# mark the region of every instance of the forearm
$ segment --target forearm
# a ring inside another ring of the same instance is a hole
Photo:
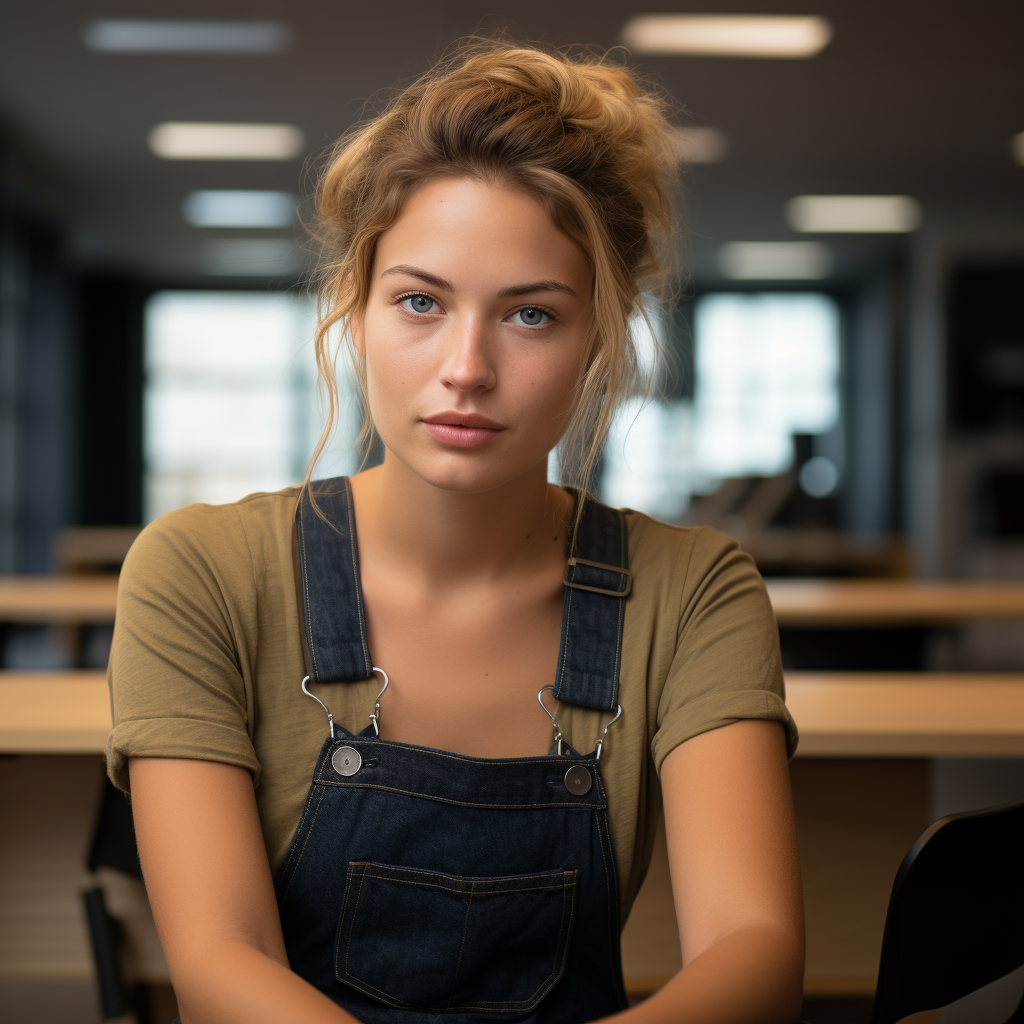
[[[198,945],[171,973],[177,996],[182,1024],[281,1024],[286,1021],[298,1024],[356,1024],[356,1019],[279,961],[244,942],[226,940],[212,944]]]
[[[802,998],[803,948],[801,938],[780,928],[751,926],[728,934],[695,958],[660,990],[644,1001],[605,1020],[604,1024],[762,1024],[792,1024],[798,1019]]]

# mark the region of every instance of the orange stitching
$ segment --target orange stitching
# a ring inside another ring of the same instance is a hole
[[[310,608],[309,585],[307,565],[308,555],[304,528],[302,523],[301,494],[299,500],[299,514],[297,525],[302,551],[301,566],[302,570],[304,591],[306,599],[304,611],[304,617],[306,622],[308,643],[314,674],[319,676],[312,626]]]
[[[358,611],[359,626],[365,662],[372,663],[368,648],[365,630],[363,604],[361,585],[357,563],[357,541],[354,520],[354,509],[350,479],[345,477],[344,489],[349,527],[349,536],[351,557]]]
[[[477,892],[476,888],[477,882],[471,882],[469,890],[455,888],[439,884],[398,878],[391,876],[365,873],[363,877],[421,887],[435,888],[450,892],[461,896],[470,895],[488,896],[494,894],[511,894],[522,892],[544,891],[565,888],[568,883],[564,882],[546,886],[519,887],[508,889],[496,889]]]
[[[369,867],[375,867],[408,873],[423,874],[434,877],[448,877],[456,878],[460,876],[446,876],[440,872],[395,865],[389,865],[377,862],[363,860],[350,862],[350,866]],[[570,873],[574,875],[578,873],[575,869],[569,870],[562,869],[547,872],[532,874],[508,876],[482,876],[474,878],[467,878],[466,880],[475,884],[490,881],[504,881],[510,878],[542,878],[560,876]]]
[[[335,976],[338,977],[340,968],[339,958],[341,945],[343,934],[343,927],[346,916],[346,909],[348,904],[353,875],[351,862],[346,881],[345,892],[343,897],[341,918],[339,922],[336,943],[334,963],[335,969]],[[347,973],[347,963],[351,942],[351,933],[352,929],[350,925],[349,934],[349,942],[346,946],[346,975]],[[354,919],[354,909],[353,911],[353,921]]]
[[[582,810],[604,809],[604,804],[580,802],[555,802],[539,804],[489,804],[455,800],[447,798],[405,790],[394,787],[364,783],[348,783],[320,778],[316,781],[325,786],[333,786],[341,788],[367,788],[377,790],[395,792],[410,796],[442,802],[458,806],[486,808],[497,807],[505,809],[525,809],[555,807],[562,808],[576,808]]]
[[[470,891],[467,895],[463,929],[463,934],[462,941],[451,988],[448,999],[447,1006],[451,1008],[453,999],[457,984],[458,975],[465,947],[466,939],[468,932],[468,923],[472,904],[473,890],[475,883],[471,883],[471,887]]]
[[[450,998],[447,1007],[423,1007],[394,995],[353,974],[348,970],[347,965],[358,905],[364,877],[388,881],[403,881],[379,875],[373,875],[357,869],[372,862],[350,862],[349,873],[350,880],[357,873],[360,877],[360,888],[351,917],[348,946],[346,952],[346,976],[359,988],[375,993],[390,1005],[420,1010],[424,1012],[444,1012],[448,1010],[477,1010],[484,1012],[506,1013],[531,1008],[556,983],[562,972],[557,970],[558,944],[562,946],[562,968],[563,972],[569,946],[565,923],[565,889],[572,892],[570,921],[574,915],[577,870],[565,870],[552,874],[561,874],[562,882],[545,888],[563,890],[562,920],[552,971],[530,997],[520,1000],[497,1000],[468,1003],[452,1004]],[[464,921],[464,933],[452,989],[454,991],[468,932],[468,920],[472,896],[488,894],[471,892]],[[401,869],[423,874],[432,873],[411,868]],[[534,890],[530,889],[500,890],[513,893]],[[477,880],[470,883],[475,888]],[[408,884],[427,884],[412,882]]]
[[[558,764],[566,763],[571,759],[548,754],[515,759],[497,758],[478,758],[395,741],[372,738],[364,739],[357,736],[353,738],[363,745],[390,748],[402,748],[414,751],[418,754],[434,756],[469,764],[515,766],[547,763]]]
[[[306,836],[301,851],[293,869],[287,888],[282,896],[282,903],[290,888],[293,880],[304,855],[305,849],[311,836],[319,810],[320,805],[326,793],[326,789],[320,794],[320,798],[317,802],[317,807],[310,825],[309,831]]]
[[[618,889],[617,863],[613,860],[612,867],[610,872],[604,849],[604,841],[600,845],[606,874],[611,890],[607,901],[609,914],[608,928],[609,952],[614,967],[614,951],[617,941],[621,941],[621,898]],[[597,815],[598,830],[603,830],[607,838],[608,845],[614,855],[610,826],[602,815]],[[616,936],[611,917],[614,913],[615,923],[619,925],[619,935]]]
[[[307,799],[304,804],[301,818],[294,834],[296,836],[301,834],[304,823],[308,815],[312,801]],[[293,843],[285,863],[284,872],[289,873],[289,863],[295,855],[294,842],[293,836]],[[321,793],[320,800],[322,800],[324,793]],[[288,886],[290,887],[291,882],[289,878]],[[304,841],[303,848],[306,846]],[[317,807],[320,801],[318,799]]]
[[[562,885],[562,906],[559,937],[555,945],[554,954],[551,969],[548,976],[543,980],[525,1002],[532,1000],[540,993],[542,998],[545,986],[549,987],[553,984],[552,979],[557,970],[557,964],[560,947],[564,942],[567,946],[567,938],[565,932],[565,920],[566,888],[574,888],[574,883],[567,883]],[[562,874],[570,874],[569,871]]]
[[[564,615],[564,638],[562,644],[561,671],[559,675],[557,684],[560,688],[564,679],[570,633],[571,635],[571,606],[573,594],[572,589],[568,589],[567,594],[568,595]]]

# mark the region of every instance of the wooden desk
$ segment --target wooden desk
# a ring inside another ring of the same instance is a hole
[[[81,625],[113,622],[116,605],[117,577],[69,577],[40,575],[36,576],[0,576],[0,622],[43,623]]]
[[[105,673],[101,671],[66,671],[62,672],[0,672],[0,753],[102,753],[111,728],[110,702]]]
[[[766,582],[778,624],[785,627],[854,627],[931,625],[940,626],[981,618],[1024,618],[1024,584],[963,581],[845,580],[793,580],[768,578]]]
[[[780,626],[829,627],[848,627],[890,625],[945,625],[977,618],[1024,618],[1024,584],[965,581],[842,580],[797,580],[768,578],[766,584]],[[0,576],[0,622],[111,623],[115,613],[117,581],[113,578],[45,576]]]
[[[802,733],[797,757],[1024,757],[1024,674],[860,673],[830,673],[792,672],[787,674],[787,702]],[[104,672],[74,671],[66,672],[0,672],[0,753],[102,753],[111,725],[109,699]]]
[[[786,674],[787,704],[801,732],[798,757],[1024,757],[1024,674],[982,673],[890,673],[790,672]]]

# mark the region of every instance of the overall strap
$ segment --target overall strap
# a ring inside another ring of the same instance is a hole
[[[311,482],[317,505],[328,521],[324,521],[313,507],[307,489],[302,489],[296,511],[304,628],[311,679],[317,683],[362,680],[372,676],[372,664],[368,648],[359,576],[353,502],[350,483],[347,476]]]
[[[565,591],[561,641],[554,694],[558,701],[594,709],[614,711],[618,703],[618,691],[626,598],[631,591],[632,576],[628,569],[628,547],[625,521],[621,512],[591,499],[586,499],[576,536],[575,555],[569,558],[564,577]]]

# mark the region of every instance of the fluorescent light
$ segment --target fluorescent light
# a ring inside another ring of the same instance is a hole
[[[227,160],[290,160],[300,155],[304,145],[303,135],[297,127],[284,124],[252,124],[201,122],[165,122],[154,127],[149,134],[149,147],[154,154],[164,159]]]
[[[286,239],[271,238],[267,239],[222,239],[212,240],[205,245],[203,262],[208,273],[223,276],[274,276],[293,273],[303,265],[302,256],[294,243]]]
[[[825,278],[831,273],[834,263],[833,253],[828,246],[817,242],[732,242],[722,246],[718,253],[719,268],[725,277],[736,280],[811,280]]]
[[[1011,152],[1012,156],[1016,163],[1024,166],[1024,131],[1013,136],[1010,143]]]
[[[913,198],[903,195],[805,195],[795,197],[787,203],[785,211],[787,221],[794,230],[802,232],[839,233],[900,233],[913,231],[920,225],[922,216],[920,204]]]
[[[726,137],[720,130],[709,127],[688,127],[670,128],[669,141],[677,160],[683,164],[714,163],[723,159],[728,152],[728,143]]]
[[[257,228],[287,227],[296,220],[297,197],[285,191],[229,190],[201,190],[188,193],[182,205],[182,214],[187,222],[198,227],[224,227]]]
[[[834,31],[828,21],[820,17],[789,16],[703,15],[679,14],[655,15],[637,15],[628,21],[621,32],[623,41],[633,52],[643,54],[778,58],[809,58],[819,53],[831,40]]]
[[[83,43],[91,50],[103,53],[233,54],[260,54],[277,53],[287,48],[292,38],[291,29],[283,22],[267,21],[163,20],[147,19],[97,19],[88,24],[82,34]]]

